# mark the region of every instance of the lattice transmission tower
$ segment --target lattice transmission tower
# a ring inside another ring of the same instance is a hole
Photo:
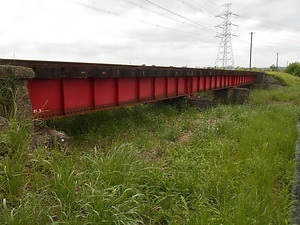
[[[237,16],[239,16],[238,15],[231,12],[231,3],[229,3],[221,6],[225,7],[225,11],[222,13],[216,16],[224,20],[223,21],[222,23],[216,26],[217,27],[221,29],[223,31],[216,36],[217,37],[221,39],[219,46],[218,52],[215,65],[220,68],[220,67],[224,69],[233,69],[234,67],[234,61],[232,45],[231,37],[236,35],[231,34],[231,26],[235,26],[237,25],[231,23],[231,19],[232,15]]]

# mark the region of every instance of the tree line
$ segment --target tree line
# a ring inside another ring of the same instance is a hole
[[[286,72],[300,77],[300,64],[299,62],[296,62],[289,64],[286,68],[285,70]]]

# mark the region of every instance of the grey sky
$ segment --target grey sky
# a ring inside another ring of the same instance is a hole
[[[220,39],[214,37],[220,30],[214,27],[223,21],[214,16],[225,10],[221,5],[229,2],[222,0],[153,0],[149,1],[145,0],[60,0],[11,0],[0,2],[0,16],[2,23],[0,30],[0,58],[30,59],[47,60],[92,62],[103,63],[140,64],[169,66],[214,67]],[[287,62],[300,61],[300,18],[299,14],[300,0],[252,0],[246,1],[232,0],[232,11],[240,16],[232,18],[232,22],[239,27],[232,27],[232,32],[239,36],[232,38],[235,66],[247,67],[249,63],[250,31],[255,32],[253,39],[253,67],[269,66],[276,63],[276,55],[278,51],[280,66],[286,66]],[[152,2],[186,18],[184,19],[154,5],[149,2]]]

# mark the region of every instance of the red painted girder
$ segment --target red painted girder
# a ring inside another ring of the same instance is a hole
[[[32,107],[33,114],[36,118],[45,119],[75,115],[129,105],[140,103],[150,102],[190,95],[190,94],[202,91],[224,89],[236,86],[249,84],[253,83],[254,76],[244,75],[246,76],[225,76],[193,76],[189,77],[185,76],[180,77],[141,77],[105,78],[72,78],[50,79],[38,79],[28,80],[28,86]]]

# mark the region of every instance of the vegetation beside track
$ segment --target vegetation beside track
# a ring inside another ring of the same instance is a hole
[[[257,90],[251,91],[251,97],[250,95],[251,100],[250,102],[254,104],[270,104],[274,103],[283,104],[291,104],[296,106],[300,106],[300,81],[299,77],[298,77],[281,72],[268,72],[269,75],[273,76],[278,80],[279,80],[281,84],[285,86],[286,87],[280,88],[275,88],[263,90]]]
[[[280,89],[268,90],[251,90],[251,101],[245,105],[220,105],[211,109],[201,110],[189,107],[183,102],[177,108],[159,103],[142,105],[52,121],[49,125],[65,132],[72,138],[72,145],[69,150],[62,151],[57,149],[51,150],[40,147],[28,150],[31,137],[27,130],[26,123],[20,126],[12,116],[10,130],[5,134],[0,134],[2,150],[0,160],[0,224],[189,224],[289,224],[291,205],[291,188],[293,183],[295,144],[297,137],[296,125],[300,111],[300,82],[298,78],[276,73],[286,85]]]

